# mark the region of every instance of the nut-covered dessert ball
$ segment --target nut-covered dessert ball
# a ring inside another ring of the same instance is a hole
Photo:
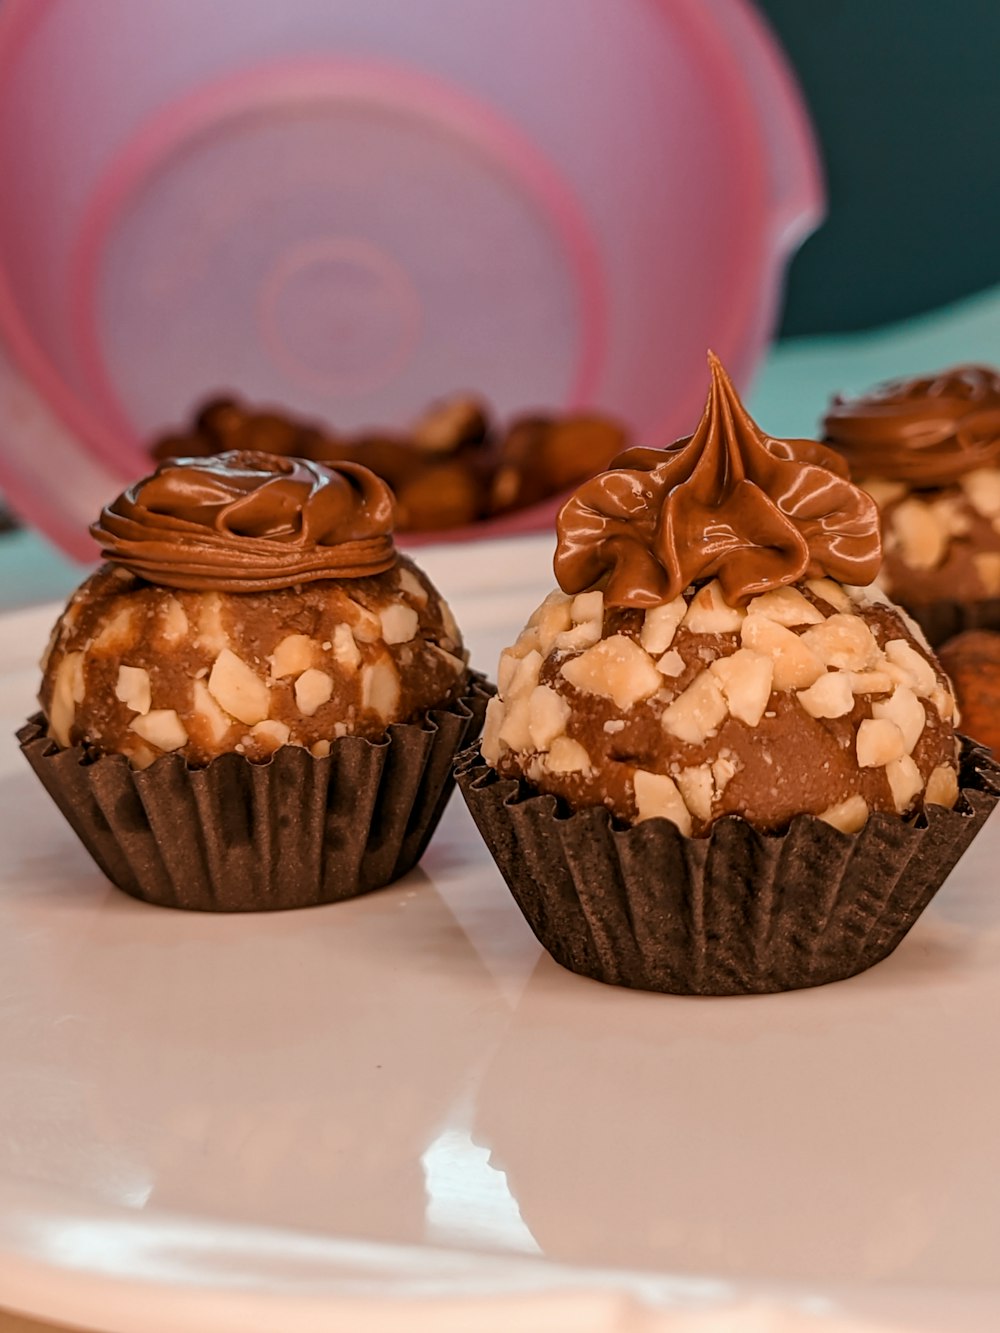
[[[747,416],[720,365],[713,360],[713,386],[705,416],[694,436],[663,452],[635,448],[620,456],[612,469],[581,488],[560,514],[555,569],[561,588],[548,597],[499,666],[499,697],[489,706],[481,755],[503,777],[523,777],[534,789],[564,798],[572,809],[604,805],[628,823],[664,815],[684,833],[700,837],[724,814],[739,814],[761,831],[781,831],[797,814],[814,814],[847,833],[862,828],[873,810],[906,816],[927,802],[951,808],[958,797],[958,753],[949,683],[917,630],[882,596],[857,585],[870,582],[879,568],[878,520],[872,500],[846,479],[838,457],[814,442],[770,440]]]
[[[948,641],[939,651],[942,664],[952,682],[960,711],[962,731],[1000,755],[1000,633],[982,630],[965,632]]]
[[[824,421],[825,438],[847,458],[854,478],[874,497],[882,512],[884,561],[879,583],[908,608],[943,601],[971,603],[1000,597],[1000,373],[990,368],[968,364],[936,375],[890,382],[856,398],[836,397]]]
[[[350,464],[334,468],[257,453],[230,453],[212,459],[170,461],[106,509],[95,531],[109,559],[73,596],[55,628],[44,664],[40,700],[53,739],[63,747],[85,742],[101,753],[124,753],[135,768],[145,768],[162,754],[177,752],[194,767],[230,751],[260,761],[285,744],[303,746],[320,758],[341,735],[379,736],[391,722],[410,721],[455,698],[467,682],[466,653],[446,603],[412,561],[396,556],[391,539],[392,500],[384,485],[368,471]]]
[[[954,704],[947,679],[896,609],[861,590],[818,579],[761,594],[742,608],[728,604],[716,580],[648,610],[606,607],[601,589],[570,596],[557,590],[548,597],[499,664],[499,697],[489,705],[481,752],[502,776],[524,776],[536,789],[562,797],[574,808],[603,804],[628,823],[663,815],[696,837],[724,814],[738,813],[762,830],[780,830],[798,813],[813,813],[847,832],[859,829],[874,809],[906,814],[926,801],[952,807],[958,794]]]

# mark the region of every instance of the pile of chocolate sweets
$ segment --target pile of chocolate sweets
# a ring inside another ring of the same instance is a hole
[[[397,530],[415,532],[451,529],[520,510],[568,490],[601,470],[632,441],[621,424],[594,413],[521,416],[502,428],[481,400],[461,395],[437,403],[406,433],[373,432],[343,436],[282,412],[252,409],[230,398],[214,399],[198,412],[189,430],[160,438],[152,448],[155,459],[207,456],[230,450],[255,450],[321,462],[348,461],[363,463],[389,483],[397,499]]]

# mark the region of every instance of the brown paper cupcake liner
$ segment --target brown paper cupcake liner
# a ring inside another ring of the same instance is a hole
[[[844,834],[813,815],[796,816],[782,835],[762,834],[738,816],[723,817],[704,839],[687,838],[666,818],[626,827],[601,807],[572,812],[552,795],[540,795],[523,782],[500,778],[473,748],[458,758],[457,780],[474,819],[533,932],[556,961],[572,971],[611,984],[678,994],[721,995],[774,992],[815,986],[853,976],[888,956],[899,944],[984,823],[1000,796],[1000,767],[983,748],[962,737],[959,801],[953,811],[933,806],[912,820],[876,813],[856,835]]]
[[[967,603],[943,600],[922,604],[902,603],[907,612],[920,626],[932,647],[936,649],[953,637],[965,631],[978,629],[1000,631],[1000,597]]]
[[[26,759],[99,867],[113,883],[130,895],[160,906],[219,912],[282,910],[340,901],[383,887],[407,873],[420,859],[452,794],[455,753],[478,736],[492,689],[481,675],[472,673],[465,694],[452,705],[429,711],[422,722],[391,725],[376,742],[349,735],[333,742],[329,757],[317,759],[301,747],[283,746],[267,762],[253,763],[236,754],[222,755],[204,768],[191,768],[179,755],[165,755],[144,771],[133,770],[123,755],[98,755],[88,747],[61,748],[46,737],[44,720],[39,713],[16,733]]]

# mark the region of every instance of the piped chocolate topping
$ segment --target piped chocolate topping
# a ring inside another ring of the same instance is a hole
[[[395,564],[392,493],[369,469],[355,463],[323,464],[257,452],[232,451],[209,458],[170,459],[107,506],[90,532],[100,544],[104,558],[155,584],[183,589],[243,592],[279,589],[323,579],[365,577],[383,572]]]
[[[607,471],[581,486],[559,513],[554,568],[559,584],[566,593],[582,592],[606,579],[605,604],[620,607],[650,607],[669,602],[690,585],[717,577],[730,606],[744,606],[750,598],[805,578],[828,576],[848,584],[872,583],[882,560],[877,508],[871,498],[847,479],[847,465],[837,453],[812,440],[778,440],[766,435],[748,415],[718,358],[709,353],[711,384],[704,414],[694,434],[663,450],[633,447],[616,457]]]
[[[947,486],[974,469],[1000,464],[1000,372],[984,366],[962,365],[936,375],[894,380],[856,398],[835,397],[823,423],[826,437],[849,462],[854,475],[904,482],[917,488]]]

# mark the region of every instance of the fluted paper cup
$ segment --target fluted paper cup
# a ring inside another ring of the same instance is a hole
[[[1000,766],[978,745],[962,737],[959,799],[953,811],[934,806],[912,819],[876,812],[861,831],[847,835],[812,815],[797,815],[783,834],[761,833],[737,815],[722,818],[704,838],[685,837],[671,821],[660,818],[627,827],[601,806],[572,813],[553,796],[535,793],[526,783],[499,777],[474,748],[460,756],[456,775],[463,796],[518,905],[541,944],[564,968],[607,983],[675,994],[726,995],[787,991],[845,979],[881,961],[897,947],[985,822],[1000,796]]]
[[[420,859],[452,794],[454,755],[478,736],[491,690],[482,676],[471,674],[464,696],[450,705],[429,711],[423,721],[391,725],[377,741],[348,735],[333,742],[329,756],[316,759],[302,747],[283,746],[265,762],[251,762],[237,754],[222,755],[204,768],[192,768],[178,755],[165,755],[143,771],[133,770],[123,755],[100,755],[85,746],[61,748],[46,736],[44,718],[36,714],[17,734],[24,756],[99,867],[113,883],[132,896],[161,906],[219,912],[280,910],[330,903],[379,889],[406,874]]]

